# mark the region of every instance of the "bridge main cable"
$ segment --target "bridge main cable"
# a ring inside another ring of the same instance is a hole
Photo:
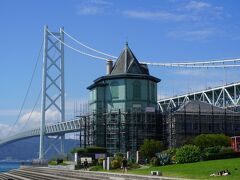
[[[88,49],[98,53],[106,56],[114,59],[117,59],[118,57],[108,54],[103,52],[90,47],[82,43],[75,38],[70,35],[64,31],[63,30],[64,34],[65,34],[74,41],[80,45]]]
[[[154,66],[169,67],[188,68],[227,68],[240,67],[240,64],[223,64],[226,63],[233,63],[240,62],[240,58],[233,58],[233,59],[213,60],[207,61],[189,62],[169,63],[165,63],[147,62],[141,61],[141,63]],[[109,58],[113,58],[113,59],[117,59],[117,57],[103,52],[90,47],[82,43],[78,40],[69,34],[64,31],[62,32],[65,34],[74,41],[84,47],[88,49],[103,55],[109,57],[107,58],[93,55],[79,50],[65,43],[60,40],[50,32],[48,31],[53,37],[69,48],[83,55],[85,55],[93,58],[105,60],[109,60]],[[223,63],[220,65],[218,64]],[[211,64],[213,65],[208,65]]]
[[[22,104],[19,112],[17,118],[14,123],[11,127],[7,135],[8,136],[9,136],[18,122],[22,113],[24,107],[27,100],[28,94],[29,96],[30,89],[32,85],[33,80],[36,72],[39,60],[40,59],[43,46],[43,42],[42,40],[41,44],[38,54],[34,67],[34,69],[32,73],[31,78],[29,82],[29,85],[28,85],[26,93],[24,97],[23,102]]]
[[[56,40],[60,42],[67,47],[83,55],[84,55],[97,59],[105,60],[105,61],[109,60],[109,59],[102,57],[97,56],[86,53],[75,48],[67,44],[56,37],[53,33],[48,30],[47,30],[49,34],[51,34]]]
[[[235,59],[230,59],[214,60],[206,61],[192,62],[174,63],[157,63],[145,62],[141,62],[141,63],[155,66],[176,67],[187,65],[193,65],[195,67],[200,67],[195,65],[214,64],[215,64],[231,62],[236,62],[240,61],[240,58],[233,58]],[[84,44],[66,32],[64,31],[63,30],[64,34],[65,34],[74,41],[84,47],[88,49],[103,55],[110,57],[114,59],[117,59],[117,57],[103,52],[95,49],[91,47]],[[223,66],[219,66],[217,67],[221,67]],[[210,65],[209,67],[211,67]]]

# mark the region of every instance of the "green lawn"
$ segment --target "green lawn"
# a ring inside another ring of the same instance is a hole
[[[136,174],[140,174],[149,175],[152,170],[157,170],[162,172],[163,176],[178,177],[194,179],[236,179],[240,180],[240,158],[236,158],[232,159],[217,160],[211,161],[206,161],[194,163],[183,164],[179,164],[164,166],[154,167],[150,167],[145,169],[141,169],[129,170],[129,173]],[[231,175],[223,177],[210,177],[209,175],[213,173],[215,173],[224,169],[228,169],[230,171]]]
[[[235,159],[230,159],[216,160],[199,162],[195,163],[181,164],[177,164],[165,166],[151,167],[142,168],[130,170],[127,172],[130,174],[135,174],[150,175],[150,172],[154,170],[161,171],[163,174],[163,176],[174,177],[184,178],[195,179],[227,179],[240,180],[240,158],[233,158]],[[231,175],[225,176],[211,177],[209,175],[225,169],[227,169],[230,171]],[[121,172],[121,170],[112,170],[109,172]],[[102,171],[104,170],[98,168],[96,169],[92,169],[98,171]]]

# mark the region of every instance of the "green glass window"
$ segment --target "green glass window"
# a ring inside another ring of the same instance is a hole
[[[138,81],[134,81],[133,86],[133,99],[141,99],[141,83]]]
[[[151,100],[154,101],[155,99],[155,87],[154,83],[151,83]]]
[[[111,91],[112,99],[118,99],[119,97],[119,83],[117,81],[113,81],[113,83],[112,81],[110,87],[111,85]]]

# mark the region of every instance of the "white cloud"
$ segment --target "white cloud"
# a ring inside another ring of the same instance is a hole
[[[108,2],[110,1],[100,0],[88,0],[89,3],[101,5],[110,5],[113,3]]]
[[[190,41],[201,40],[206,40],[210,38],[211,37],[218,35],[220,33],[217,29],[213,28],[204,28],[206,29],[189,30],[182,31],[180,30],[175,30],[168,33],[167,32],[168,37],[177,38]]]
[[[23,114],[20,119],[18,123],[14,125],[4,124],[0,124],[0,130],[1,128],[0,135],[0,139],[4,137],[13,135],[17,133],[31,129],[38,128],[40,127],[41,113],[40,111],[33,111],[32,113],[30,112]],[[46,124],[50,124],[54,123],[59,122],[59,115],[58,111],[54,110],[48,110],[46,113]]]
[[[180,11],[182,11],[194,17],[196,20],[201,21],[203,20],[207,22],[212,22],[218,20],[216,19],[220,19],[225,16],[229,16],[226,14],[224,14],[223,9],[223,7],[217,6],[214,5],[206,2],[200,1],[190,1],[181,8]]]
[[[4,138],[4,137],[13,135],[20,132],[30,130],[28,129],[40,128],[41,112],[40,110],[36,110],[31,113],[29,109],[23,109],[22,114],[19,119],[19,120],[15,125],[7,123],[0,123],[0,130],[1,128],[0,135],[0,139]],[[73,116],[79,115],[83,113],[87,113],[88,111],[88,100],[83,100],[75,99],[73,100],[69,100],[65,101],[65,110],[66,120],[70,120],[75,117]],[[46,113],[46,124],[53,124],[60,121],[60,116],[59,112],[55,109],[49,109]],[[19,114],[19,110],[17,109],[0,109],[0,116],[4,116],[13,117],[13,120],[15,120]]]
[[[66,101],[65,105],[66,113],[66,119],[69,120],[75,118],[75,116],[86,114],[88,114],[89,110],[89,102],[88,100],[76,99],[74,100],[70,100]]]
[[[106,8],[108,8],[111,4],[110,2],[102,0],[89,0],[87,1],[82,1],[77,7],[77,14],[80,15],[92,15],[103,14],[105,12]]]
[[[11,124],[0,124],[0,135],[6,135],[9,131],[11,128],[11,135],[13,134],[21,131],[40,127],[41,114],[41,110],[36,110],[31,113],[29,109],[24,109],[22,112],[23,115],[20,116],[19,120],[13,128]],[[65,112],[66,120],[70,120],[76,116],[81,114],[83,113],[87,113],[89,109],[88,106],[88,100],[69,100],[65,101]],[[57,110],[49,109],[46,113],[46,124],[52,124],[60,121],[60,115],[58,111]],[[19,112],[19,110],[11,109],[1,109],[0,112],[0,116],[8,116],[14,117],[13,121],[18,116]]]
[[[0,116],[15,116],[19,114],[19,110],[11,109],[0,109]]]
[[[126,10],[128,11],[123,11],[123,14],[126,16],[133,18],[143,19],[150,20],[158,20],[169,21],[167,20],[176,21],[181,21],[189,19],[191,19],[191,17],[183,14],[172,13],[164,11],[154,11],[156,12],[148,11],[142,11],[130,10]]]
[[[0,124],[0,130],[1,128],[0,135],[1,139],[0,137],[1,140],[2,138],[7,136],[11,129],[11,127],[9,125],[5,124]]]
[[[208,20],[206,21],[212,20],[219,17],[222,13],[223,8],[222,7],[214,6],[211,4],[206,2],[200,1],[190,1],[186,3],[178,3],[174,2],[174,6],[170,9],[161,10],[153,11],[149,9],[150,10],[126,10],[122,12],[122,14],[128,17],[141,19],[150,20],[172,21],[180,22],[183,21],[195,21]]]
[[[29,112],[23,115],[20,119],[18,123],[19,126],[27,129],[38,128],[40,127],[41,113],[40,111],[34,111],[33,113]],[[59,118],[60,116],[59,112],[57,110],[53,110],[49,109],[46,113],[46,119],[45,117],[46,124],[52,124],[58,122],[59,122]]]
[[[211,6],[211,4],[201,1],[191,1],[187,4],[186,4],[185,8],[189,10],[202,10],[208,8],[212,7]]]
[[[179,69],[174,71],[173,73],[177,75],[181,75],[182,78],[187,78],[191,77],[195,82],[198,79],[202,81],[209,79],[213,80],[218,79],[218,81],[222,79],[224,75],[224,69],[220,68],[221,69],[209,68],[211,69],[203,68],[202,69],[196,68],[187,68],[189,69],[184,68],[183,69]],[[231,76],[234,77],[236,73],[237,72],[231,72]]]
[[[104,8],[91,6],[83,6],[79,8],[77,14],[80,15],[93,15],[100,14],[104,12]]]
[[[158,100],[168,98],[169,96],[170,95],[162,94],[162,92],[158,92],[157,98]]]

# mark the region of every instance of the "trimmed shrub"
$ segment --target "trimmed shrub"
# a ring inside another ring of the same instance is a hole
[[[204,153],[208,154],[213,153],[219,153],[221,149],[221,147],[219,146],[215,146],[213,147],[205,148],[204,151]]]
[[[87,153],[106,153],[107,151],[107,149],[103,147],[87,147],[86,149]]]
[[[113,159],[115,160],[112,160],[110,165],[111,169],[116,169],[121,167],[121,162],[117,161],[119,160]]]
[[[62,159],[63,161],[67,161],[67,155],[63,155],[57,154],[59,155],[54,155],[51,159],[51,160],[56,161],[58,160],[56,159]]]
[[[55,161],[51,161],[47,164],[54,166],[59,165],[66,166],[67,164],[62,161],[63,162],[59,161],[60,162]]]
[[[93,166],[89,168],[89,171],[102,171],[103,170],[102,166]]]
[[[130,162],[128,164],[128,168],[133,169],[141,168],[140,167],[140,165],[136,163]]]
[[[85,148],[73,148],[71,151],[71,153],[76,153],[80,154],[89,153],[106,153],[107,151],[107,149],[103,147],[87,147]]]
[[[159,166],[160,164],[160,159],[156,157],[152,157],[154,158],[151,158],[150,163],[152,166]]]
[[[123,154],[121,153],[116,153],[114,156],[114,158],[111,162],[110,166],[112,169],[116,169],[121,167],[123,158]]]
[[[89,165],[93,166],[96,166],[98,163],[98,159],[92,159],[92,163]]]
[[[240,152],[228,152],[224,153],[218,152],[220,153],[212,153],[205,155],[203,159],[206,160],[211,160],[224,159],[235,158],[239,158],[240,156]]]
[[[57,162],[55,161],[51,161],[47,164],[52,165],[57,165]]]
[[[74,148],[72,151],[72,153],[76,153],[81,154],[86,153],[86,149],[84,148]]]
[[[63,163],[63,159],[58,159],[56,160],[57,164],[59,164]]]
[[[117,160],[120,164],[121,165],[123,158],[123,154],[121,153],[116,153],[114,157],[114,160]]]
[[[220,153],[231,153],[235,151],[231,148],[233,147],[222,147],[219,152]]]
[[[230,138],[227,136],[223,134],[202,134],[198,136],[193,139],[193,144],[201,148],[201,149],[205,149],[205,148],[218,146],[222,147],[222,146],[226,147],[230,146]]]
[[[234,152],[232,148],[230,147],[214,147],[210,148],[206,148],[204,151],[203,158],[203,160],[209,160],[222,159],[235,158],[240,157],[240,153],[238,152]]]
[[[155,156],[155,154],[162,151],[164,146],[163,147],[163,143],[161,141],[151,140],[144,140],[144,142],[141,146],[140,149],[140,153],[144,159],[145,158],[150,159]]]
[[[98,165],[103,165],[103,160],[106,158],[99,158],[98,161]]]
[[[77,152],[77,149],[76,151],[77,148],[74,148],[69,152],[73,154]]]
[[[194,145],[187,145],[183,146],[177,149],[176,154],[176,162],[179,163],[187,163],[196,162],[200,161],[201,154],[200,151],[199,147],[198,147]]]

